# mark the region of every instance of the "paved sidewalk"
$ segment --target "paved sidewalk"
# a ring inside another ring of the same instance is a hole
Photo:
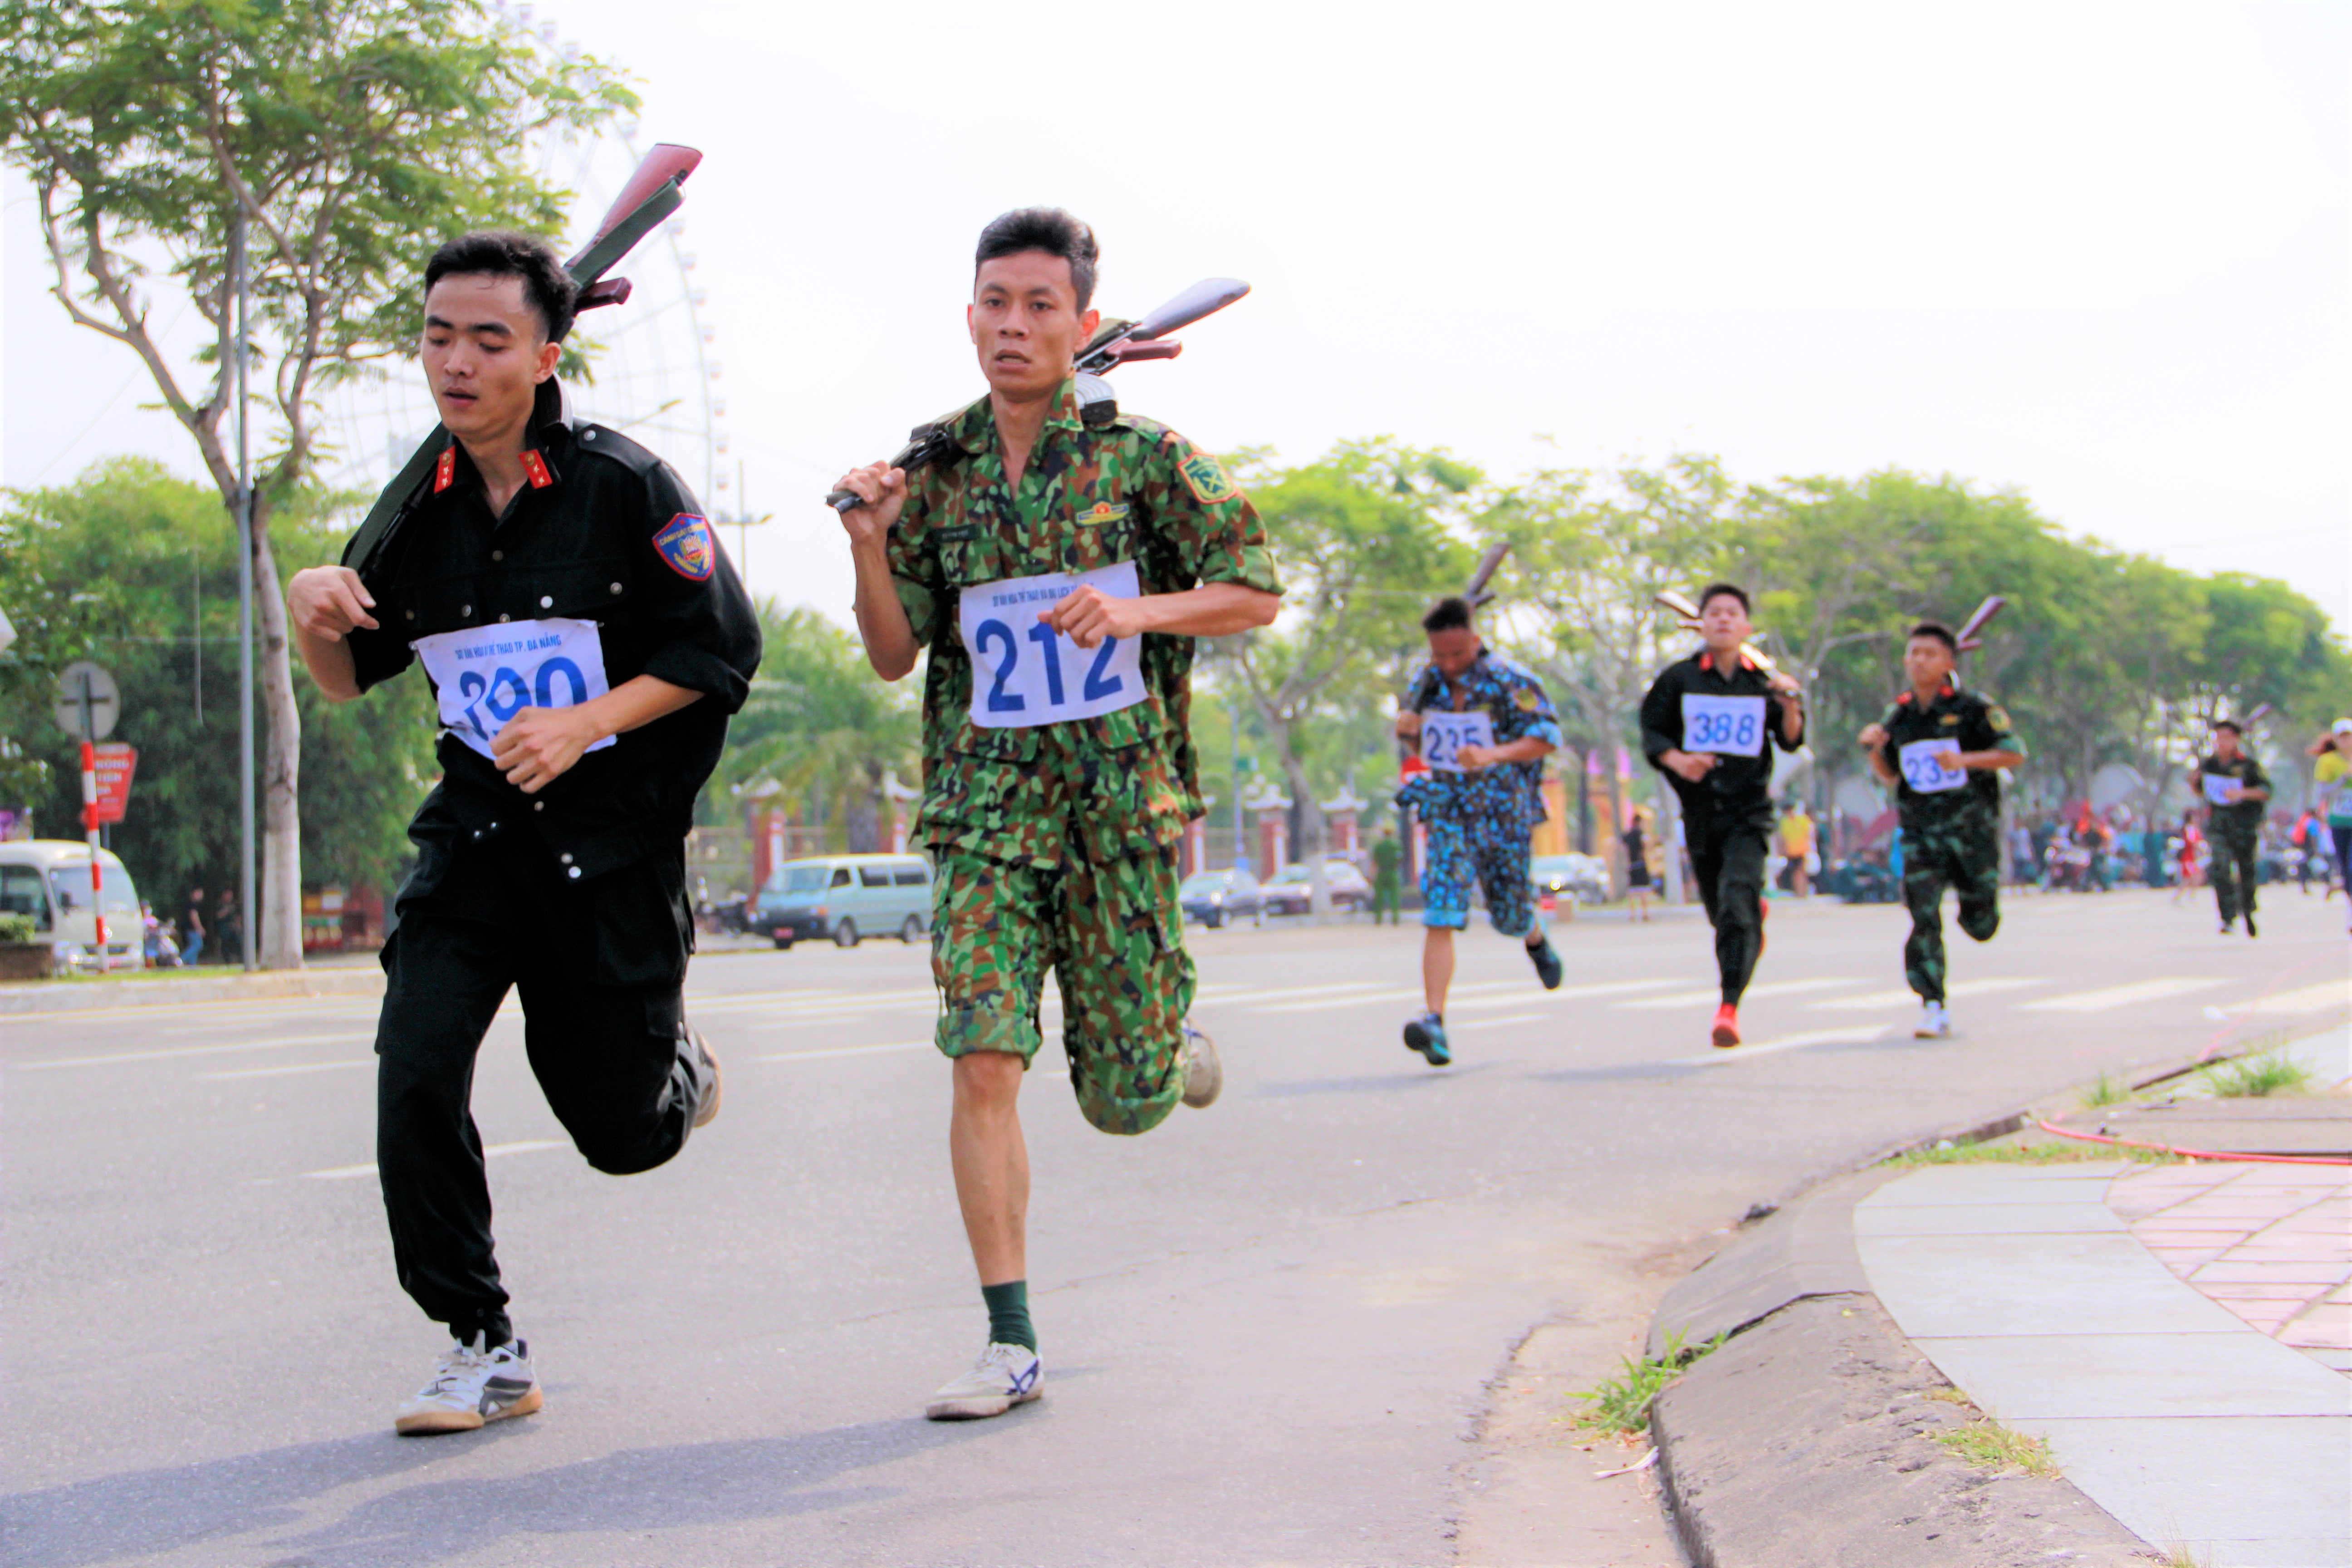
[[[2332,1167],[2197,1165],[2148,1169],[2121,1163],[2066,1165],[1959,1164],[1925,1169],[1883,1185],[1853,1209],[1855,1243],[1869,1286],[1906,1337],[1981,1408],[2016,1429],[2047,1438],[2068,1479],[2121,1522],[2158,1548],[2186,1547],[2207,1568],[2352,1568],[2352,1385],[2339,1371],[2346,1273],[2347,1173]],[[2236,1295],[2255,1288],[2295,1294]]]

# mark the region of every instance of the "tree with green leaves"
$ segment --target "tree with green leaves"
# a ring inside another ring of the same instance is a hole
[[[1265,524],[1285,584],[1284,614],[1275,626],[1223,640],[1214,652],[1248,700],[1280,765],[1299,818],[1298,852],[1309,869],[1312,908],[1328,911],[1328,828],[1306,765],[1304,731],[1338,704],[1379,701],[1383,672],[1393,685],[1395,658],[1419,644],[1418,621],[1430,601],[1458,589],[1469,571],[1470,552],[1457,531],[1462,512],[1483,476],[1442,452],[1415,449],[1384,439],[1343,443],[1315,463],[1282,469],[1260,455],[1243,458],[1236,471]]]
[[[412,347],[419,327],[423,263],[441,240],[477,227],[558,228],[564,195],[527,167],[525,148],[541,134],[585,132],[635,100],[603,64],[551,57],[483,0],[0,0],[0,154],[30,180],[59,303],[72,319],[137,356],[233,515],[241,500],[235,428],[238,359],[244,358],[264,441],[251,498],[265,738],[262,962],[277,968],[299,965],[301,712],[295,695],[271,521],[302,493],[321,451],[318,398],[332,379]],[[188,315],[203,324],[201,346],[180,353],[166,330]],[[236,310],[239,236],[252,310],[241,342]]]
[[[765,655],[744,706],[730,724],[726,753],[709,788],[718,792],[772,784],[802,805],[803,821],[828,825],[839,819],[845,846],[853,852],[887,849],[878,827],[885,781],[893,775],[909,783],[919,764],[920,710],[913,689],[875,681],[856,639],[812,608],[784,609],[771,598],[759,604]]]
[[[219,525],[218,495],[142,458],[117,458],[96,464],[71,485],[16,494],[0,510],[0,597],[28,633],[0,664],[0,730],[40,772],[6,803],[27,805],[49,837],[78,837],[79,747],[51,721],[52,681],[65,663],[88,657],[106,665],[123,690],[123,711],[113,737],[136,746],[140,761],[127,817],[112,830],[112,845],[158,911],[169,911],[192,885],[233,886],[236,845],[225,827],[237,815],[236,543]],[[398,874],[409,851],[404,828],[416,795],[435,775],[436,710],[422,686],[404,682],[371,714],[329,705],[307,682],[297,692],[302,720],[303,860],[323,880],[384,887]],[[316,500],[299,496],[279,510],[278,559],[287,572],[335,559],[341,541]]]

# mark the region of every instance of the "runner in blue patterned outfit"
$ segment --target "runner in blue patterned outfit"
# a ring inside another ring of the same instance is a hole
[[[1398,801],[1417,810],[1426,833],[1426,858],[1423,872],[1425,1013],[1404,1026],[1404,1042],[1436,1068],[1451,1062],[1443,1014],[1454,967],[1454,931],[1466,926],[1473,877],[1484,890],[1493,928],[1505,936],[1521,937],[1546,989],[1559,986],[1563,969],[1536,912],[1529,868],[1531,830],[1546,815],[1541,791],[1542,761],[1561,741],[1555,710],[1538,679],[1525,668],[1486,651],[1473,628],[1470,604],[1447,597],[1423,618],[1432,660],[1414,676],[1401,704],[1396,733],[1420,745]]]

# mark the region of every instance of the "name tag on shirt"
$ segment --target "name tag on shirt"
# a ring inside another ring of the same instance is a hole
[[[1682,697],[1684,731],[1683,751],[1755,757],[1762,753],[1765,739],[1766,699],[1753,696],[1716,696],[1685,692]]]
[[[2205,773],[2200,775],[2206,799],[2212,805],[2222,805],[2237,804],[2231,799],[2231,791],[2241,786],[2242,781],[2226,774]]]
[[[1491,748],[1496,744],[1492,718],[1485,711],[1458,712],[1433,710],[1422,713],[1421,756],[1427,765],[1434,771],[1463,773],[1458,757],[1465,745]]]
[[[1130,561],[1079,574],[1047,574],[966,588],[959,595],[960,633],[974,670],[970,721],[983,729],[1034,727],[1086,719],[1118,710],[1145,700],[1139,638],[1109,638],[1089,650],[1039,620],[1038,616],[1085,585],[1112,598],[1141,597],[1138,567]]]
[[[1957,790],[1968,782],[1968,772],[1957,763],[1961,750],[1956,739],[1932,738],[1905,743],[1898,750],[1899,770],[1904,782],[1916,793],[1931,794]]]
[[[436,686],[442,726],[486,758],[493,757],[492,742],[501,727],[525,708],[562,709],[604,695],[608,689],[596,623],[576,618],[545,618],[498,624],[427,637],[411,643]],[[614,746],[616,737],[607,736],[588,748],[592,752]]]

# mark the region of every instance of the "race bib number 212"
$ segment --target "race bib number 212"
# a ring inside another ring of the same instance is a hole
[[[1106,638],[1094,649],[1083,649],[1038,617],[1081,586],[1092,586],[1109,598],[1140,597],[1139,569],[1132,561],[1079,574],[1052,574],[1002,581],[962,590],[959,601],[960,633],[974,669],[970,721],[982,729],[1026,728],[1099,716],[1144,701],[1139,638]]]

